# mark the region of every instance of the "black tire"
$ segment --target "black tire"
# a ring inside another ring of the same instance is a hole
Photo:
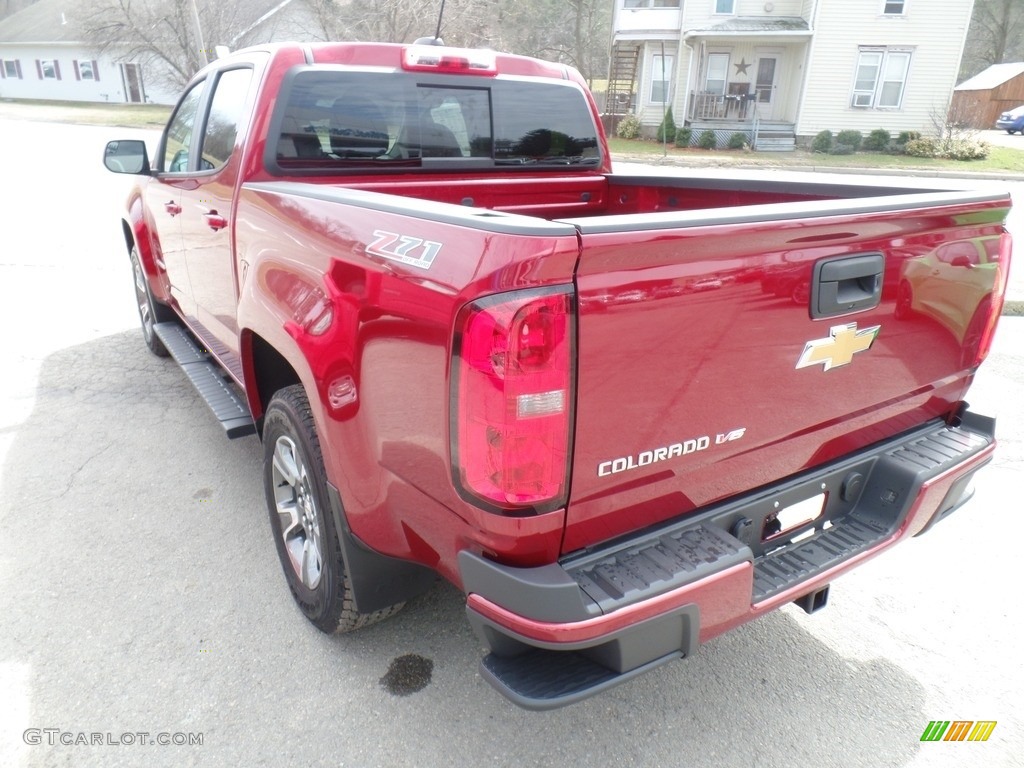
[[[1016,131],[1013,129],[1006,129],[1008,134],[1011,135],[1013,135]]]
[[[160,357],[165,357],[169,354],[167,349],[156,335],[153,329],[154,323],[171,321],[174,317],[171,309],[153,299],[137,249],[133,247],[130,254],[133,281],[135,290],[136,304],[138,310],[143,337],[146,345],[153,354]]]
[[[290,590],[301,611],[312,624],[325,633],[344,633],[366,626],[396,613],[405,603],[401,603],[370,613],[360,613],[355,608],[351,587],[330,507],[322,455],[313,417],[307,397],[301,385],[293,385],[274,393],[266,411],[263,433],[264,459],[263,470],[265,491],[273,536],[280,561]]]

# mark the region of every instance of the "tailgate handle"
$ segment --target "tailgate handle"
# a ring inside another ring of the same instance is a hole
[[[881,252],[827,258],[818,262],[814,266],[810,311],[812,319],[825,318],[874,308],[880,303],[884,269],[884,257]]]

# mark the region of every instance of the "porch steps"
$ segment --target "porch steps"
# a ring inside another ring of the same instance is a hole
[[[759,131],[756,144],[756,151],[794,151],[796,147],[795,135],[791,132],[779,132]]]
[[[640,47],[633,42],[616,42],[613,47],[609,67],[609,75],[605,105],[605,115],[627,114],[631,111],[640,51]]]

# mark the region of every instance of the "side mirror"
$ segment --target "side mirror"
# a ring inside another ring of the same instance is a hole
[[[126,174],[149,174],[151,171],[145,142],[140,140],[119,140],[110,142],[105,146],[104,159],[104,166],[112,172]]]
[[[953,258],[951,262],[951,266],[970,269],[973,269],[974,265],[968,257],[963,255],[958,255]]]

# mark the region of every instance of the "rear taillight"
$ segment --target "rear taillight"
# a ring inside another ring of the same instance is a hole
[[[1004,306],[1012,248],[1012,236],[1008,233],[1003,233],[999,238],[998,257],[996,263],[988,317],[983,319],[984,325],[974,365],[980,365],[986,358],[990,350],[1000,315]]]
[[[483,298],[464,307],[457,317],[453,351],[451,407],[451,447],[453,480],[462,497],[490,511],[522,514],[549,511],[565,504],[568,487],[571,427],[574,398],[574,342],[575,330],[572,289],[559,287],[516,292]]]

